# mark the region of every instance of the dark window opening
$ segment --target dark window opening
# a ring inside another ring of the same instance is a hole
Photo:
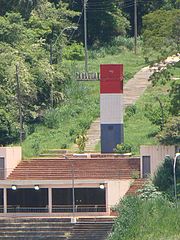
[[[150,156],[143,156],[142,159],[142,166],[143,170],[142,168],[143,172],[143,178],[145,178],[149,177],[149,176],[151,173]]]
[[[105,196],[105,189],[93,188],[75,188],[74,191],[74,201],[75,199],[74,206],[75,207],[74,211],[81,212],[93,212],[97,211],[102,212],[106,211],[105,203],[106,205]],[[59,189],[56,188],[52,189],[52,198],[53,212],[72,212],[73,210],[73,201],[72,188],[67,188]]]
[[[44,189],[39,189],[38,191],[34,189],[16,189],[18,190],[7,189],[7,196],[8,212],[33,212],[47,212],[48,210],[48,189]]]
[[[3,189],[0,189],[0,211],[2,214],[3,210]]]

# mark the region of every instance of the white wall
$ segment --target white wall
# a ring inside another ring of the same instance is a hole
[[[4,157],[5,161],[5,178],[9,177],[8,176],[18,164],[22,159],[22,152],[21,147],[17,147],[19,146],[15,147],[0,147],[0,156],[3,157]]]
[[[124,196],[128,190],[133,180],[131,179],[127,179],[129,180],[120,180],[108,181],[107,186],[107,206],[108,208],[113,206],[119,203],[120,199],[124,197]]]
[[[143,174],[142,173],[143,168],[142,167],[142,160],[143,156],[150,156],[151,174],[152,176],[155,173],[158,167],[162,162],[164,160],[165,156],[169,155],[170,157],[174,158],[175,154],[175,146],[156,145],[152,145],[146,146],[144,145],[140,147],[140,154],[141,158],[140,162],[141,166],[141,178]]]

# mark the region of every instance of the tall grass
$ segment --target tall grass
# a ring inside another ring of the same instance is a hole
[[[43,123],[37,126],[34,133],[28,136],[26,140],[23,143],[23,157],[29,157],[36,156],[43,152],[47,151],[49,149],[55,149],[70,148],[78,134],[82,134],[89,128],[92,121],[99,116],[99,97],[94,90],[93,84],[91,84],[87,87],[80,83],[74,81],[66,90],[66,94],[71,96],[60,106],[54,109],[49,109],[45,114]]]
[[[169,239],[180,240],[180,208],[175,208],[175,206],[167,200],[162,198],[156,199],[147,200],[143,200],[138,197],[128,197],[121,202],[119,209],[120,214],[115,223],[114,230],[110,235],[109,240],[171,240]]]
[[[79,82],[75,81],[74,77],[74,73],[79,71],[83,71],[84,63],[83,61],[66,61],[64,63],[71,73],[72,79],[70,83],[66,85],[65,92],[66,99],[63,104],[58,107],[54,109],[49,109],[44,116],[44,120],[43,123],[35,127],[35,130],[33,134],[29,135],[22,145],[23,149],[23,153],[24,157],[29,157],[36,156],[41,153],[49,149],[66,148],[71,148],[77,135],[82,132],[87,130],[93,120],[99,116],[99,82]],[[144,64],[143,56],[140,54],[136,56],[134,53],[128,50],[122,51],[124,52],[113,55],[107,55],[103,58],[91,59],[89,61],[89,71],[94,71],[99,72],[99,67],[101,63],[123,63],[125,67],[125,75],[130,77],[134,75]]]
[[[104,54],[104,57],[101,53],[97,58],[90,58],[88,62],[88,71],[91,72],[99,72],[100,64],[124,64],[124,69],[125,79],[126,81],[132,77],[133,77],[134,74],[143,67],[145,66],[144,59],[141,51],[136,56],[133,51],[125,50],[124,49],[121,53],[113,54]],[[83,61],[79,61],[74,64],[75,65],[77,70],[80,71],[84,71],[84,63]]]

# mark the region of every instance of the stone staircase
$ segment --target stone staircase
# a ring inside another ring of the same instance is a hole
[[[87,141],[85,149],[85,152],[93,152],[95,146],[100,140],[100,118],[97,119],[92,123],[90,128],[87,132],[88,141]]]
[[[59,239],[64,240],[68,239],[69,236],[71,236],[72,230],[74,226],[70,221],[70,219],[52,218],[19,218],[15,219],[11,218],[12,219],[0,219],[0,240],[14,240],[12,239],[19,240],[29,240],[34,239],[38,240],[42,239],[47,240],[52,240]]]
[[[76,240],[103,240],[107,239],[108,235],[111,231],[113,223],[111,222],[90,222],[92,223],[86,222],[79,222],[81,223],[77,223],[74,227],[71,238],[69,239]]]
[[[113,219],[106,220],[108,219],[95,220],[91,219],[87,219],[81,220],[74,224],[67,218],[66,219],[60,218],[8,218],[6,219],[0,219],[0,240],[31,240],[41,240],[39,239],[48,240],[54,240],[58,239],[65,240],[81,240],[79,239],[88,240],[105,240],[112,228],[113,223]]]
[[[135,74],[133,78],[129,80],[128,81],[124,86],[124,109],[128,106],[135,104],[135,103],[138,99],[144,92],[146,89],[151,83],[152,82],[148,81],[149,77],[151,76],[153,72],[152,73],[149,67],[143,67],[139,72]]]

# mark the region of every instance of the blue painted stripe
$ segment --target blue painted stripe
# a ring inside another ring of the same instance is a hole
[[[120,144],[124,142],[124,131],[123,124],[101,124],[101,153],[112,153],[114,152],[114,148],[116,148],[117,144]]]

